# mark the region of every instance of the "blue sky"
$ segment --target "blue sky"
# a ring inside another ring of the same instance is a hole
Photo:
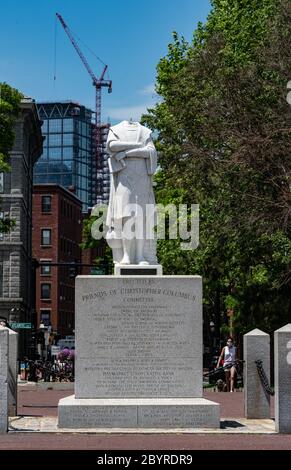
[[[108,95],[106,88],[102,94],[102,121],[110,118],[111,122],[132,118],[137,121],[143,112],[156,101],[153,90],[156,73],[156,66],[160,58],[167,54],[167,46],[172,39],[172,31],[176,31],[190,41],[198,21],[205,21],[210,8],[210,2],[206,0],[110,0],[13,0],[1,2],[0,13],[0,81],[5,81],[38,101],[64,100],[71,99],[94,109],[94,90],[91,80],[64,31],[58,22],[55,42],[56,12],[60,13],[72,31],[77,34],[83,43],[79,43],[97,77],[102,72],[102,66],[83,44],[89,46],[108,66],[109,77],[113,82],[113,93]],[[55,48],[56,43],[56,80],[54,80]]]

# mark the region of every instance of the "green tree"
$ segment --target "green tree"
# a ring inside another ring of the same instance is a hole
[[[15,136],[14,131],[14,125],[17,117],[19,113],[19,109],[20,103],[22,96],[16,89],[11,88],[8,84],[4,83],[0,83],[0,167],[1,171],[7,171],[9,168],[8,164],[9,152],[13,146]]]
[[[83,241],[81,245],[81,249],[86,250],[84,249],[98,248],[103,255],[101,256],[97,256],[94,262],[96,263],[96,267],[102,267],[106,269],[107,274],[112,274],[114,270],[114,267],[112,255],[112,251],[111,250],[103,238],[98,240],[92,236],[92,226],[97,219],[98,221],[98,216],[92,215],[84,219],[83,224],[83,233],[82,235]]]
[[[286,86],[291,68],[291,4],[286,0],[213,0],[211,12],[205,24],[199,24],[190,45],[175,32],[167,54],[158,64],[156,90],[162,99],[142,120],[156,132],[161,169],[157,179],[157,200],[162,203],[181,195],[183,202],[200,203],[200,247],[192,252],[180,251],[179,241],[159,241],[159,257],[166,273],[201,274],[204,279],[204,298],[205,312],[218,323],[225,324],[227,308],[234,309],[236,332],[243,332],[254,326],[270,330],[290,321],[291,307],[289,292],[291,282],[290,197],[291,142],[290,125],[291,110],[286,101]]]
[[[13,146],[15,136],[14,131],[14,125],[18,115],[21,98],[22,96],[16,89],[12,88],[6,83],[0,83],[0,172],[9,171],[9,151],[11,151]],[[8,232],[14,224],[10,219],[0,219],[0,232]]]

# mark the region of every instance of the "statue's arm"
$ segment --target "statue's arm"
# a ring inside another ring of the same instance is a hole
[[[143,145],[142,144],[131,142],[127,142],[116,140],[114,140],[109,142],[108,147],[109,150],[114,153],[117,152],[130,150],[134,149],[139,148]]]
[[[114,153],[112,157],[115,158],[116,161],[119,161],[125,158],[126,156],[126,152],[122,151]]]
[[[150,149],[146,147],[141,147],[143,148],[137,148],[130,150],[125,151],[126,158],[127,157],[132,157],[149,158],[150,156]]]
[[[155,151],[155,147],[151,139],[150,139],[146,145],[144,145],[140,148],[133,148],[135,149],[125,151],[126,156],[128,157],[132,157],[149,158],[151,154],[151,152]]]

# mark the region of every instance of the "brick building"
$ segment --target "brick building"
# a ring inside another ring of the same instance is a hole
[[[15,138],[13,149],[10,153],[10,172],[0,173],[0,186],[1,208],[0,217],[14,219],[15,225],[9,233],[0,235],[0,315],[4,316],[11,321],[27,323],[32,321],[32,307],[33,303],[31,271],[31,261],[32,200],[33,178],[33,166],[43,151],[42,142],[41,124],[39,120],[35,101],[28,97],[21,99],[20,112],[14,128]],[[27,354],[29,349],[29,336],[30,330],[19,330],[20,336],[19,355]]]
[[[34,188],[33,201],[33,257],[40,262],[48,262],[46,266],[39,267],[36,271],[36,319],[37,327],[42,323],[46,325],[51,324],[53,329],[59,333],[62,337],[73,334],[74,326],[74,276],[75,272],[70,267],[50,266],[50,263],[71,262],[81,262],[81,250],[80,245],[82,238],[82,202],[70,191],[56,184],[35,184]]]

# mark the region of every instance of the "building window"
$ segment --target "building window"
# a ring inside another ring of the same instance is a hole
[[[49,149],[49,160],[51,160],[56,161],[61,160],[62,150],[62,148],[60,147],[53,147]]]
[[[4,212],[2,211],[0,211],[0,220],[3,221],[4,219]],[[2,232],[0,232],[0,241],[3,241],[4,237],[4,233]]]
[[[46,246],[50,246],[51,244],[51,229],[42,229],[41,232],[41,245]]]
[[[48,134],[48,120],[43,120],[42,129],[42,133],[46,134],[47,132]]]
[[[66,146],[73,146],[74,141],[73,140],[73,134],[64,134],[63,137],[63,145]]]
[[[43,152],[39,160],[38,161],[38,162],[42,160],[47,160],[48,156],[48,148],[46,147],[44,147]]]
[[[42,213],[50,213],[51,211],[51,196],[42,196]]]
[[[67,118],[63,120],[63,132],[73,132],[74,129],[73,124],[73,119],[69,118],[69,119]]]
[[[3,297],[3,263],[4,262],[0,261],[0,297]]]
[[[83,132],[80,132],[84,135],[87,135],[87,126],[85,122],[82,122],[81,125],[81,131]]]
[[[4,191],[4,172],[0,172],[0,193],[3,193]]]
[[[63,150],[63,159],[68,159],[72,160],[74,156],[74,154],[73,147],[69,146],[71,147],[64,147]]]
[[[43,264],[44,262],[48,263],[44,265],[44,264],[41,265],[41,275],[44,276],[51,276],[51,264],[50,266],[51,260],[40,260]]]
[[[38,173],[47,173],[48,167],[47,162],[40,161],[36,163],[35,167],[35,171]]]
[[[44,175],[39,174],[35,174],[34,181],[34,183],[39,184],[43,184],[47,183],[47,174],[42,174]]]
[[[49,131],[50,133],[57,132],[62,132],[62,120],[60,119],[51,119],[49,123]]]
[[[49,283],[41,283],[41,299],[44,300],[50,300],[51,298],[51,284]]]
[[[69,173],[73,172],[74,167],[74,163],[72,161],[68,160],[64,160],[62,161],[63,165],[63,172],[65,173]]]
[[[40,323],[41,323],[45,326],[50,326],[51,322],[51,310],[41,310],[40,313]]]
[[[66,187],[71,186],[72,184],[72,174],[63,174],[62,177],[62,185]]]
[[[49,139],[49,145],[52,146],[61,146],[62,144],[62,134],[50,134]],[[50,150],[49,153],[50,155]]]

